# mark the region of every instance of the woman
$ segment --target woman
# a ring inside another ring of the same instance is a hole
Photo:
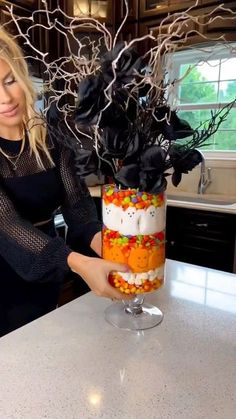
[[[99,255],[101,254],[101,238],[100,227],[92,199],[84,183],[78,181],[73,166],[73,156],[68,148],[48,140],[45,129],[34,109],[35,94],[29,76],[27,66],[20,49],[10,35],[0,28],[0,224],[0,336],[48,312],[56,307],[62,282],[70,270],[78,274],[97,295],[123,300],[123,295],[109,285],[107,275],[112,270],[127,271],[127,266],[112,263],[95,257],[89,257],[73,250],[56,234],[53,221],[53,212],[60,206],[69,230],[69,237],[73,238],[73,243],[78,243],[78,248],[89,246]]]

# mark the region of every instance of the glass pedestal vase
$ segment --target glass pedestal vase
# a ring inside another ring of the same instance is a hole
[[[162,321],[164,315],[157,307],[144,303],[145,294],[156,291],[163,285],[164,279],[165,247],[165,222],[166,218],[165,197],[164,192],[156,195],[133,189],[122,190],[113,185],[104,185],[102,193],[103,225],[102,246],[104,259],[126,264],[130,267],[130,272],[112,272],[109,276],[110,284],[126,295],[134,296],[132,299],[114,303],[106,309],[105,316],[106,320],[113,325],[123,329],[132,330],[142,330],[154,327]]]

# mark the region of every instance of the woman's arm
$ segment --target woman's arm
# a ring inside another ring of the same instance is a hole
[[[100,248],[98,240],[99,236],[95,234],[102,231],[102,224],[98,219],[95,203],[89,192],[88,188],[83,179],[80,179],[76,173],[75,164],[75,157],[73,152],[69,149],[60,145],[60,151],[58,167],[60,176],[63,186],[63,193],[61,209],[63,216],[68,227],[68,232],[67,236],[68,244],[77,251],[87,253],[91,247],[96,253],[100,254]]]
[[[90,247],[101,257],[101,230],[102,226],[97,217],[96,208],[92,198],[84,181],[80,180],[76,174],[74,163],[74,156],[70,150],[62,147],[60,158],[60,174],[64,187],[64,199],[62,207],[62,212],[68,226],[70,243],[73,242],[77,250],[79,248],[80,252],[71,252],[68,258],[68,264],[72,270],[82,277],[88,285],[97,295],[111,298],[122,299],[129,299],[130,297],[123,294],[111,286],[108,281],[109,272],[118,270],[122,272],[127,272],[128,267],[124,265],[115,263],[98,258],[90,257],[81,254],[86,248]]]
[[[62,281],[64,276],[69,270],[67,262],[67,256],[71,253],[71,249],[65,245],[64,240],[58,237],[53,238],[48,236],[35,227],[29,222],[20,216],[4,189],[0,186],[0,254],[9,264],[15,272],[24,279],[28,281]]]

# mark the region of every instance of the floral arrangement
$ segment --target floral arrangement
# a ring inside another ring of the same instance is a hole
[[[95,73],[84,78],[78,86],[78,103],[75,113],[75,121],[82,128],[86,126],[94,127],[94,137],[97,141],[93,150],[81,149],[77,159],[78,175],[83,176],[93,173],[101,173],[113,179],[115,183],[123,188],[134,188],[153,193],[158,193],[164,190],[167,184],[168,169],[173,168],[172,179],[173,184],[177,186],[181,180],[182,173],[187,173],[202,161],[202,154],[196,149],[205,143],[217,130],[219,126],[225,119],[232,104],[227,106],[215,113],[208,122],[194,131],[186,120],[179,118],[176,110],[172,110],[168,103],[167,94],[170,84],[160,77],[160,63],[156,64],[151,50],[142,58],[135,49],[124,42],[118,42],[111,51],[107,51],[100,59],[98,68]],[[175,140],[190,138],[182,143]],[[148,62],[147,56],[151,56]]]
[[[175,91],[189,71],[179,79],[172,80],[169,71],[171,55],[180,47],[184,47],[188,39],[188,33],[185,28],[199,25],[203,26],[220,15],[224,20],[224,12],[231,13],[231,18],[235,19],[235,13],[221,4],[199,17],[191,12],[198,3],[186,10],[166,16],[161,23],[157,35],[151,33],[128,41],[118,41],[128,16],[128,1],[123,0],[126,7],[125,17],[113,37],[105,26],[95,19],[70,17],[59,7],[50,12],[45,0],[41,9],[34,12],[31,17],[15,17],[12,7],[6,6],[18,33],[15,37],[21,37],[28,50],[32,49],[32,55],[26,57],[40,63],[45,75],[44,89],[45,105],[42,116],[46,122],[49,134],[66,143],[75,150],[77,171],[79,176],[85,177],[90,174],[104,175],[123,188],[138,188],[145,192],[158,193],[166,189],[167,176],[171,175],[172,182],[176,187],[181,180],[182,174],[187,173],[202,161],[202,156],[198,149],[210,141],[210,137],[217,131],[220,125],[226,118],[234,102],[223,107],[214,113],[196,129],[192,129],[188,122],[178,117],[178,110],[172,107],[170,98],[175,96]],[[48,53],[36,49],[31,39],[32,30],[36,30],[40,27],[49,34],[53,27],[65,40],[67,54],[51,61]],[[98,35],[97,42],[88,36],[77,36],[87,30]],[[81,140],[84,136],[89,142],[89,149],[85,149]],[[198,36],[206,40],[206,36],[198,32]],[[38,16],[41,16],[42,24],[38,24]],[[162,31],[163,26],[168,26],[168,31]],[[223,34],[218,41],[225,41]],[[24,30],[28,23],[28,31]],[[144,55],[139,49],[145,50]]]

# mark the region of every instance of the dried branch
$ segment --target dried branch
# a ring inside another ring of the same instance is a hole
[[[42,0],[43,8],[34,11],[30,17],[15,17],[13,7],[6,6],[17,31],[16,39],[20,37],[29,52],[26,57],[39,63],[43,67],[44,81],[45,107],[41,116],[46,122],[50,118],[50,110],[55,106],[58,117],[57,129],[52,129],[48,122],[50,135],[55,135],[59,138],[69,138],[69,147],[71,143],[70,138],[75,137],[80,148],[82,136],[87,138],[93,145],[99,160],[99,168],[106,162],[113,174],[130,161],[130,157],[123,155],[123,163],[120,158],[122,152],[127,153],[133,146],[136,151],[135,157],[137,164],[143,164],[142,155],[150,147],[160,147],[160,153],[165,159],[165,168],[169,168],[173,163],[169,157],[174,139],[173,119],[177,118],[175,107],[178,105],[177,88],[190,73],[194,67],[189,67],[183,75],[175,80],[171,79],[172,56],[178,49],[186,47],[190,36],[194,35],[203,41],[226,41],[223,34],[212,39],[205,35],[203,29],[217,19],[236,20],[236,12],[229,9],[223,4],[218,5],[200,16],[197,13],[198,0],[187,10],[167,15],[160,24],[157,34],[150,33],[119,44],[119,37],[128,17],[128,1],[124,0],[125,15],[114,37],[105,25],[91,17],[70,17],[58,6],[52,11],[48,10],[47,0]],[[192,150],[203,145],[217,130],[235,104],[235,100],[211,115],[211,119],[195,130],[191,130],[192,135],[190,140],[181,145],[185,156]],[[33,43],[31,36],[34,30],[44,30],[46,36],[50,36],[51,30],[56,31],[65,41],[65,54],[57,59],[51,59],[48,52],[39,50]],[[114,138],[119,138],[119,130],[123,129],[126,142],[117,157],[113,149],[110,155],[106,148],[107,130],[115,126],[116,112],[124,123],[123,127],[119,125],[115,127]],[[95,80],[100,88],[95,92],[89,109],[84,92],[78,97],[77,89],[87,81],[91,81],[91,91]],[[152,44],[138,62],[133,54],[133,50],[148,44]],[[200,47],[210,59],[214,56],[214,50],[206,44]],[[83,113],[83,123],[73,123],[76,112],[79,121],[79,112]],[[78,36],[86,31],[95,33],[97,37],[96,43],[89,35]],[[27,31],[22,30],[22,23],[28,23]],[[129,70],[121,63],[126,60],[129,64]],[[235,49],[231,44],[225,44],[234,53]],[[88,129],[85,122],[89,115]],[[85,100],[85,111],[81,112]],[[168,104],[171,98],[172,105]]]

